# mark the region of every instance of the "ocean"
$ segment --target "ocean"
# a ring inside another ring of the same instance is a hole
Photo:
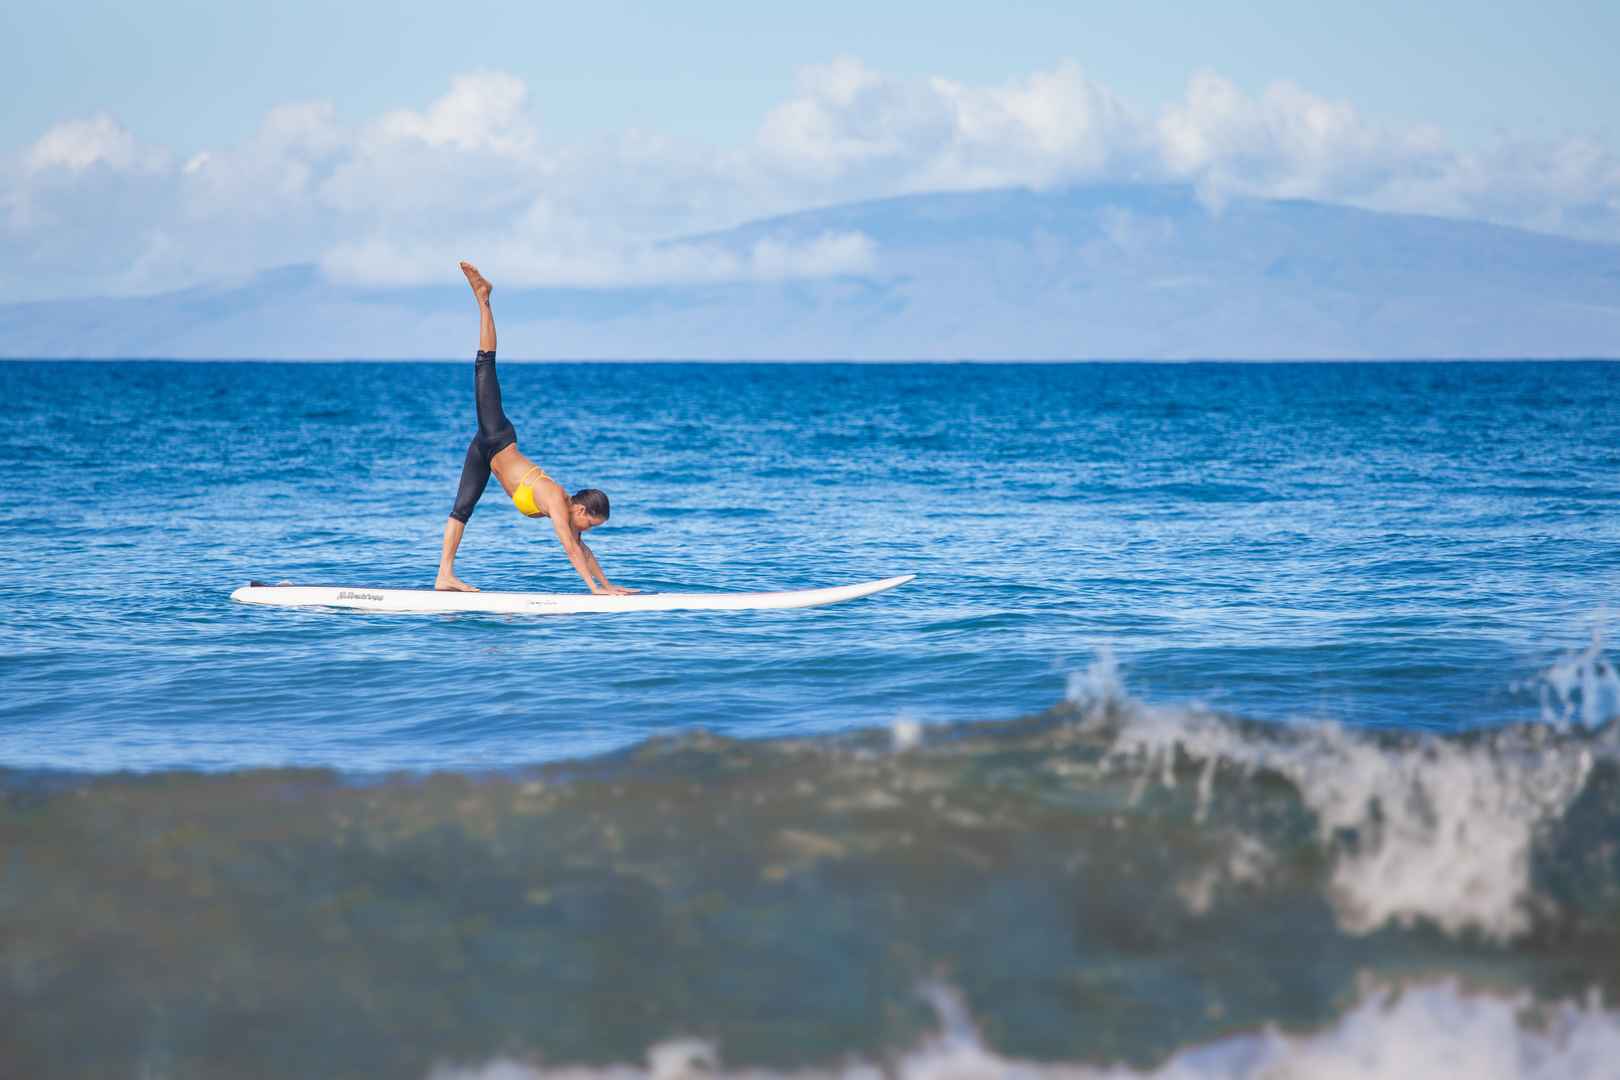
[[[1079,364],[525,364],[502,361],[501,381],[522,449],[566,486],[606,489],[614,514],[587,539],[615,583],[662,591],[812,588],[916,572],[898,591],[811,611],[532,617],[383,615],[251,608],[227,597],[246,581],[429,588],[473,417],[470,358],[448,363],[0,362],[0,1076],[394,1076],[504,1080],[550,1075],[1613,1076],[1620,1072],[1620,686],[1612,657],[1620,588],[1620,367],[1613,363]],[[581,590],[547,525],[522,519],[493,483],[468,527],[457,572],[485,590]]]

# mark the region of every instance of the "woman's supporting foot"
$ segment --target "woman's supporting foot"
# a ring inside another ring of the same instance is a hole
[[[436,580],[434,587],[436,591],[473,592],[479,591],[476,587],[469,585],[453,575],[440,574]]]
[[[467,279],[480,305],[487,304],[493,288],[492,284],[485,278],[481,274],[474,265],[466,261],[461,261],[459,265]]]

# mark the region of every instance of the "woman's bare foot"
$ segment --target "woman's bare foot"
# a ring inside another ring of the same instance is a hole
[[[436,591],[477,592],[477,588],[464,582],[452,574],[440,574],[437,579],[434,587]]]
[[[481,304],[487,303],[493,288],[492,284],[484,278],[474,265],[466,261],[461,261],[459,265],[470,284],[477,300]]]

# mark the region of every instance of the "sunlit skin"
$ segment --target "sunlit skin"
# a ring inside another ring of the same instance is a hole
[[[530,477],[530,485],[541,516],[550,520],[567,557],[593,593],[607,595],[627,595],[638,591],[612,584],[605,576],[594,554],[581,538],[583,534],[603,523],[602,519],[589,514],[583,507],[573,503],[563,487],[544,475]],[[448,519],[444,530],[440,563],[434,588],[446,591],[479,591],[454,575],[454,560],[465,528],[465,524],[453,517]],[[494,352],[496,348],[496,330],[490,303],[492,284],[470,263],[463,261],[460,266],[472,289],[480,310],[480,351]],[[490,462],[491,473],[510,497],[536,466],[514,443],[495,454]]]

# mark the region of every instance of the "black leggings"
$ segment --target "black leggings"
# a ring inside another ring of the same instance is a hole
[[[468,446],[456,497],[450,516],[465,524],[469,519],[490,478],[492,458],[500,451],[516,442],[515,429],[503,410],[493,351],[478,351],[475,363],[475,395],[478,429]]]

